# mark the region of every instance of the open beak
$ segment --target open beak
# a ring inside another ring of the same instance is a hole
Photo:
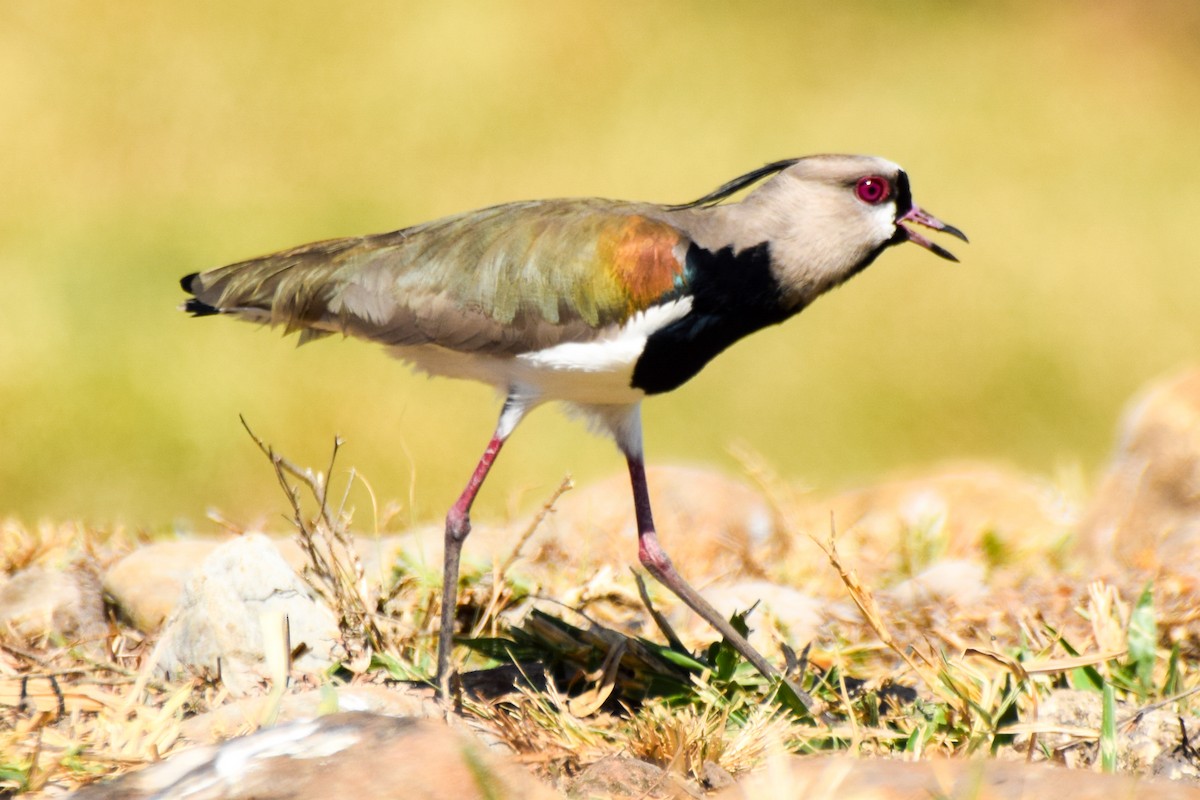
[[[944,223],[914,204],[911,209],[897,220],[898,233],[904,238],[929,250],[940,257],[957,262],[957,258],[949,251],[906,226],[901,223],[912,222],[931,229],[947,233],[960,239],[965,242],[969,241],[967,237],[962,231],[951,225]]]

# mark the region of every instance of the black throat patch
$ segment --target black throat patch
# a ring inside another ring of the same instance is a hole
[[[764,242],[735,254],[730,246],[712,253],[692,243],[685,258],[688,289],[683,293],[692,298],[692,307],[687,315],[650,335],[633,371],[631,385],[652,395],[673,390],[694,376],[713,358],[736,341],[764,327],[780,323],[801,309],[783,309],[779,285],[772,274],[769,243]]]

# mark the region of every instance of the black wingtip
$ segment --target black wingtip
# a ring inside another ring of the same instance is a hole
[[[191,314],[195,317],[199,317],[220,314],[219,309],[195,298],[188,300],[180,306],[180,309]]]
[[[196,317],[215,315],[221,313],[219,309],[193,296],[179,306],[180,310],[187,312]],[[195,294],[198,288],[194,287],[195,279],[201,274],[196,272],[187,275],[180,279],[180,285],[184,291]]]

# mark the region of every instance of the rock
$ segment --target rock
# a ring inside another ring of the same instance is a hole
[[[387,576],[381,574],[380,556],[391,552],[386,546],[365,537],[353,537],[356,552],[364,566],[364,575],[378,584]],[[301,544],[297,535],[273,536],[269,539],[279,551],[285,562],[299,575],[311,565],[309,555]],[[339,557],[345,558],[344,549],[338,548]]]
[[[705,587],[703,596],[727,619],[736,612],[744,612],[755,608],[749,619],[751,644],[761,651],[768,652],[774,648],[777,638],[768,634],[764,618],[769,616],[786,639],[795,648],[802,648],[815,639],[820,628],[827,620],[827,610],[832,606],[839,606],[810,596],[793,588],[762,580],[745,579],[729,584],[721,584]],[[718,636],[709,625],[682,604],[678,604],[669,618],[678,630],[688,631],[690,638],[698,640],[715,640]]]
[[[733,787],[716,795],[719,800],[791,800],[798,797],[835,798],[842,800],[923,800],[927,798],[971,798],[979,800],[1026,800],[1030,798],[1070,798],[1074,800],[1108,800],[1112,798],[1152,797],[1156,800],[1198,800],[1200,790],[1168,781],[1140,779],[1126,774],[1107,775],[1088,771],[1010,761],[988,760],[939,760],[914,763],[880,759],[858,759],[845,756],[779,757]]]
[[[993,566],[1012,562],[1027,569],[1044,560],[1033,557],[1057,546],[1070,531],[1078,515],[1072,503],[1045,481],[987,464],[961,463],[941,466],[920,474],[887,480],[879,484],[805,502],[795,522],[796,529],[826,540],[829,534],[831,515],[838,534],[838,550],[863,579],[874,582],[878,576],[891,574],[910,575],[944,558],[973,560]]]
[[[763,576],[762,550],[778,533],[772,511],[760,493],[742,482],[718,471],[693,467],[656,465],[646,470],[658,536],[682,574],[695,583],[718,577],[727,579],[742,575]],[[558,566],[564,563],[587,571],[601,565],[628,566],[637,564],[637,532],[628,474],[622,472],[591,486],[565,494],[525,550],[530,561]]]
[[[364,576],[367,581],[379,586],[390,587],[393,577],[392,572],[403,551],[403,546],[407,539],[404,535],[393,534],[385,536],[371,536],[361,535],[355,537],[356,550],[363,566]]]
[[[659,537],[679,569],[690,580],[699,582],[706,578],[762,574],[760,546],[775,537],[777,529],[770,508],[760,494],[743,483],[713,470],[676,466],[650,466],[647,475]],[[623,572],[638,564],[636,524],[628,475],[622,472],[593,485],[565,493],[523,547],[517,568],[549,584],[568,574],[574,582],[578,575],[611,566]],[[489,525],[486,520],[477,521],[464,547],[463,560],[477,565],[507,558],[531,523],[533,515],[506,526]],[[432,524],[414,531],[402,547],[409,557],[440,571],[443,533],[442,525]]]
[[[326,686],[319,689],[288,693],[279,699],[266,695],[236,698],[211,711],[185,719],[180,726],[180,734],[189,742],[209,744],[237,735],[244,735],[255,729],[270,714],[274,714],[274,722],[278,724],[317,717],[332,702],[334,706],[325,713],[355,711],[399,717],[426,718],[440,718],[445,716],[444,707],[435,699],[432,687],[403,685],[388,687],[373,685],[351,685],[347,686]]]
[[[250,535],[233,539],[214,550],[187,581],[178,607],[166,623],[154,656],[158,669],[175,678],[204,671],[214,676],[219,673],[226,686],[237,695],[251,691],[267,674],[263,620],[278,615],[287,619],[292,652],[303,643],[305,651],[291,666],[302,673],[325,670],[340,656],[339,631],[332,611],[314,600],[308,587],[290,568],[266,536]]]
[[[55,570],[34,566],[16,573],[0,586],[0,631],[9,630],[25,640],[60,640],[67,643],[98,639],[104,636],[108,630],[98,581],[83,569]]]
[[[143,632],[149,633],[158,630],[178,603],[185,581],[221,543],[215,540],[181,540],[150,543],[132,551],[110,567],[103,577],[103,590],[117,610],[118,615]]]
[[[687,800],[704,796],[696,787],[655,765],[618,753],[587,766],[566,788],[567,797],[582,800],[594,798],[651,798],[673,800]]]
[[[1116,741],[1118,768],[1123,772],[1142,774],[1157,774],[1195,782],[1196,768],[1184,769],[1173,757],[1181,752],[1184,739],[1183,725],[1187,726],[1189,744],[1200,732],[1200,719],[1183,717],[1166,709],[1143,711],[1119,702],[1115,710],[1118,721]],[[1043,747],[1055,751],[1070,767],[1092,767],[1099,758],[1097,742],[1102,720],[1102,698],[1098,692],[1059,689],[1039,702],[1036,723],[1044,732],[1038,734],[1039,753]],[[1028,749],[1029,735],[1019,734],[1014,745],[1019,749]],[[1090,735],[1082,736],[1078,733],[1087,731]]]
[[[1152,571],[1164,569],[1200,577],[1200,562],[1194,556],[1200,549],[1200,368],[1155,382],[1142,391],[1123,417],[1116,452],[1081,526],[1081,541],[1085,551],[1102,565],[1119,565]]]
[[[1150,775],[1173,781],[1185,782],[1195,786],[1200,786],[1200,762],[1194,749],[1189,753],[1185,753],[1181,747],[1159,753],[1153,760],[1150,771]]]
[[[987,589],[984,582],[985,570],[982,564],[961,559],[946,559],[929,566],[917,575],[894,586],[884,592],[884,596],[903,606],[910,607],[934,605],[951,605],[962,609],[986,597]]]
[[[420,800],[518,798],[545,800],[558,796],[510,760],[496,756],[469,735],[440,723],[347,711],[267,729],[214,746],[186,750],[158,764],[110,782],[89,786],[71,796],[77,800],[184,800],[323,800],[330,797],[347,797],[356,800]]]
[[[714,791],[726,788],[735,784],[736,782],[731,774],[719,765],[711,761],[704,761],[702,767],[702,781],[705,788]]]
[[[222,542],[216,539],[180,539],[150,543],[131,552],[112,566],[104,576],[103,583],[105,592],[120,616],[139,630],[148,633],[158,630],[177,604],[186,581],[197,568]],[[386,585],[391,578],[392,566],[409,537],[399,536],[377,537],[357,536],[354,544],[363,565],[365,578],[376,585]],[[282,536],[269,539],[288,565],[299,575],[308,564],[308,557],[294,536]]]

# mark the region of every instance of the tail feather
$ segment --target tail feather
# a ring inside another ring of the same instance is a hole
[[[187,299],[179,308],[195,316],[227,314],[251,321],[283,326],[287,333],[312,327],[325,328],[330,296],[337,290],[330,277],[339,265],[322,256],[336,247],[349,248],[340,241],[309,245],[203,272],[194,272],[180,279],[181,288],[193,296]]]

